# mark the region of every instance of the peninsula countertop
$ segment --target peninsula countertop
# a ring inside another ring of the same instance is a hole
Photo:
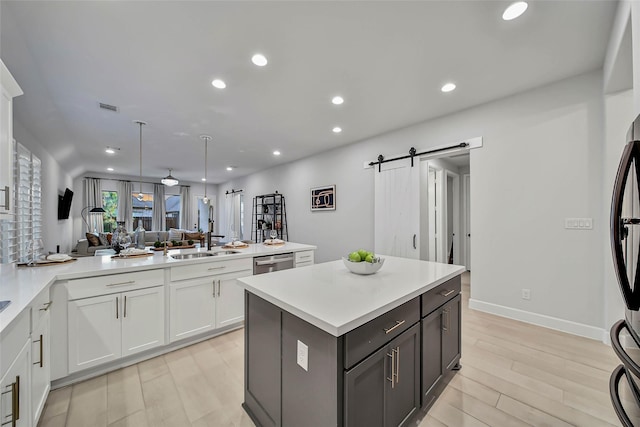
[[[462,266],[380,255],[386,259],[383,267],[374,275],[359,275],[351,273],[340,260],[305,267],[238,279],[239,283],[248,291],[337,337],[342,335],[360,326],[384,313],[464,272],[466,268]]]
[[[141,258],[113,259],[109,256],[83,257],[68,263],[34,267],[20,267],[15,264],[0,264],[0,300],[10,300],[11,304],[0,313],[0,334],[26,308],[32,303],[36,296],[56,281],[138,271],[166,268],[177,265],[184,265],[208,262],[213,262],[275,254],[311,250],[315,250],[317,246],[287,242],[283,245],[275,246],[269,246],[262,244],[250,244],[248,248],[240,249],[234,249],[239,253],[226,255],[180,260],[163,256],[163,251],[156,251],[153,255]],[[204,249],[170,249],[169,254],[204,252],[208,252]],[[216,247],[209,252],[227,250],[221,247]]]

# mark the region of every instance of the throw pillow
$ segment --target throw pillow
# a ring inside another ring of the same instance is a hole
[[[107,237],[104,233],[101,233],[97,236],[99,237],[100,245],[103,246],[107,246],[109,245]]]
[[[90,246],[100,246],[100,240],[98,236],[92,233],[86,233],[86,237]]]
[[[173,241],[174,240],[178,241],[182,240],[182,235],[183,233],[179,230],[171,228],[169,230],[168,239],[169,241]]]
[[[200,240],[201,236],[199,232],[185,232],[184,235],[184,239],[187,240]]]

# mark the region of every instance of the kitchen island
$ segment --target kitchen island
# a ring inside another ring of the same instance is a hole
[[[459,366],[460,356],[460,276],[465,267],[388,256],[382,269],[373,275],[361,276],[349,272],[341,260],[260,276],[241,278],[237,281],[245,287],[245,395],[244,408],[258,426],[407,426],[421,411],[429,408]]]

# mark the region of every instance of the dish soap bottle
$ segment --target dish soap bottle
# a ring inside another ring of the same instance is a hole
[[[142,224],[142,220],[138,220],[138,226],[135,231],[134,237],[135,241],[135,247],[138,249],[145,249],[145,230]]]

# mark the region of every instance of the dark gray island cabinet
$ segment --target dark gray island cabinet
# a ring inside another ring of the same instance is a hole
[[[307,281],[326,286],[315,294],[308,288],[310,301],[304,305],[305,292],[303,281],[298,288],[289,288],[303,277],[302,272],[287,275],[288,270],[272,274],[273,286],[265,282],[271,274],[239,280],[245,287],[245,409],[257,426],[317,427],[334,426],[357,427],[407,426],[430,407],[459,367],[461,354],[460,279],[462,267],[388,257],[384,269],[393,265],[398,269],[419,263],[419,268],[410,277],[417,284],[397,286],[396,292],[387,292],[385,286],[395,281],[393,271],[386,271],[388,277],[356,276],[348,272],[343,275],[336,263],[319,264],[309,267]],[[340,282],[347,294],[344,300],[336,300],[331,307],[318,308],[330,302],[340,288],[330,285],[328,281]],[[427,266],[437,270],[437,274],[427,275],[426,284],[417,285]],[[350,307],[360,317],[356,320],[339,312]],[[391,298],[395,301],[370,312],[371,308]],[[367,299],[361,305],[349,299],[356,297]],[[282,292],[288,289],[290,294],[288,299]],[[393,299],[403,293],[405,298]],[[362,291],[373,293],[372,298]]]

